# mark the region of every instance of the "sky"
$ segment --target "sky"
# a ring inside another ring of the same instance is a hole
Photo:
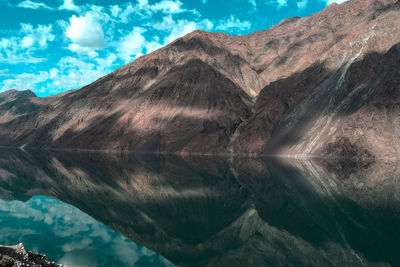
[[[11,89],[23,90],[30,89],[40,96],[46,96],[82,87],[143,55],[147,54],[186,34],[198,29],[206,31],[221,32],[237,35],[245,35],[255,31],[264,30],[286,18],[297,16],[301,17],[316,13],[333,2],[340,2],[344,0],[229,0],[120,0],[116,1],[102,0],[0,0],[0,92]]]

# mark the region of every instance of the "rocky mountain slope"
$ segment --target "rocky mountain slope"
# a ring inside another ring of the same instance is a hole
[[[41,99],[31,97],[15,102],[0,102],[0,146],[45,147],[51,149],[84,149],[211,154],[230,153],[252,154],[319,155],[367,157],[396,157],[400,151],[398,112],[400,97],[400,2],[392,0],[353,0],[339,5],[333,4],[317,14],[308,17],[287,19],[267,30],[244,36],[230,36],[226,34],[196,31],[148,55],[142,57],[81,89],[61,96]],[[8,95],[0,95],[0,99],[7,99]]]

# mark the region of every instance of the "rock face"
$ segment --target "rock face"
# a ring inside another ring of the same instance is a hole
[[[0,122],[3,123],[14,119],[20,115],[27,114],[35,111],[36,110],[40,109],[39,105],[32,101],[34,99],[40,101],[33,92],[29,90],[22,91],[12,90],[0,93]]]
[[[59,265],[54,263],[47,260],[45,256],[37,253],[26,251],[22,244],[19,244],[15,246],[4,246],[0,245],[0,266],[7,267],[18,267],[22,266],[31,267],[61,267],[64,265]]]
[[[396,157],[400,151],[400,144],[398,116],[400,97],[400,2],[392,0],[353,0],[339,5],[333,4],[317,14],[308,17],[287,19],[267,30],[244,36],[230,36],[226,34],[196,31],[148,55],[144,56],[79,90],[55,97],[18,99],[12,110],[0,102],[0,145],[55,148],[60,149],[82,149],[211,154],[231,153],[252,154],[317,155],[346,155],[347,145],[351,146],[351,156]],[[8,99],[11,92],[0,99]]]

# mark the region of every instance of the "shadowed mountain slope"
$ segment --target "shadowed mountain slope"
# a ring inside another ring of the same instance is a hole
[[[195,31],[152,53],[142,57],[83,88],[58,97],[44,98],[30,98],[29,102],[38,105],[29,112],[9,112],[0,122],[0,146],[44,147],[54,149],[84,149],[207,154],[236,153],[249,154],[320,155],[338,156],[397,157],[400,150],[400,142],[397,133],[397,103],[399,84],[400,3],[393,0],[354,0],[339,5],[333,4],[317,14],[308,17],[287,19],[269,29],[244,36],[231,36],[227,34]],[[351,153],[347,152],[346,147],[351,147]]]

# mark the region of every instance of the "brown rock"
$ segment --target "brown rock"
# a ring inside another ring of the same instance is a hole
[[[0,145],[9,146],[44,147],[52,149],[82,149],[209,154],[233,153],[254,154],[279,154],[299,156],[337,154],[332,148],[342,151],[340,140],[346,139],[352,145],[374,157],[397,157],[400,151],[397,116],[399,99],[400,31],[400,3],[393,0],[354,0],[338,5],[334,3],[319,13],[308,17],[287,19],[267,30],[244,36],[230,36],[226,34],[196,31],[148,55],[144,56],[79,90],[55,97],[41,98],[25,98],[16,102],[0,102]]]

